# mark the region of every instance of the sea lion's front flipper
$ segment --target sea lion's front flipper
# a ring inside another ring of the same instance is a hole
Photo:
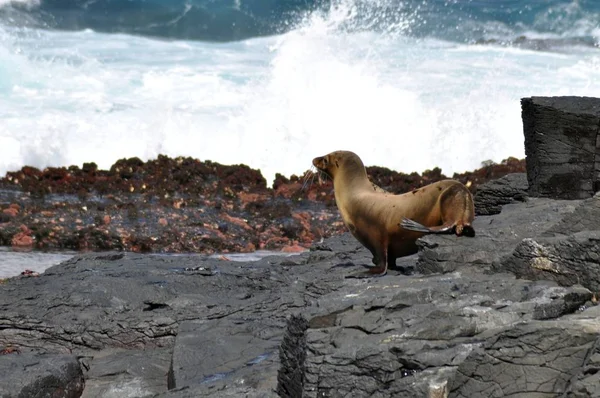
[[[367,271],[360,272],[351,274],[346,276],[346,278],[367,278],[385,276],[387,273],[388,263],[387,265],[388,259],[387,250],[385,245],[377,251],[372,252],[373,254],[373,262],[376,266],[367,267]]]
[[[455,224],[449,225],[445,225],[433,227],[427,227],[417,222],[410,219],[404,218],[400,224],[401,227],[407,230],[429,234],[449,234],[454,233]]]
[[[380,267],[377,266],[373,267],[367,267],[367,271],[356,272],[345,276],[345,278],[354,278],[358,279],[378,277],[385,276],[387,273],[387,266],[384,270]]]

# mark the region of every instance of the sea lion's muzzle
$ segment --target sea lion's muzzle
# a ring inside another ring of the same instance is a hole
[[[328,167],[328,163],[327,157],[317,157],[313,159],[313,162],[312,162],[315,167],[321,171],[326,172]]]

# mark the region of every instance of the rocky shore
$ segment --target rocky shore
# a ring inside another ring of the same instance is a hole
[[[386,277],[365,280],[345,278],[370,263],[370,254],[347,233],[314,244],[309,251],[290,257],[268,257],[254,263],[237,263],[223,259],[114,252],[82,254],[49,269],[39,277],[19,276],[0,285],[0,346],[5,347],[0,359],[0,391],[3,396],[99,397],[328,397],[355,396],[405,397],[448,397],[555,396],[581,397],[600,396],[600,313],[595,301],[600,290],[599,231],[589,225],[600,225],[600,197],[573,201],[527,197],[525,174],[513,174],[482,186],[476,202],[493,214],[475,218],[476,239],[432,235],[422,239],[420,253],[400,259]],[[500,213],[493,209],[503,203]]]
[[[232,262],[227,257],[151,254],[117,251],[82,253],[36,276],[29,274],[7,279],[0,286],[0,397],[138,397],[171,398],[214,397],[306,397],[313,398],[362,397],[600,397],[600,221],[600,131],[600,100],[530,98],[523,104],[528,173],[511,173],[476,185],[476,238],[436,235],[421,237],[417,254],[401,258],[385,277],[362,279],[351,277],[371,263],[371,254],[349,234],[332,232],[330,238],[314,239],[308,250],[292,256],[270,256],[254,262]],[[283,186],[303,185],[298,177],[276,184],[265,203],[296,203],[298,197],[275,194]],[[331,198],[315,184],[303,192],[327,213]],[[215,219],[225,219],[223,205],[234,202],[242,211],[260,200],[255,198],[244,203],[237,193],[222,204]],[[41,218],[9,206],[8,224],[17,229],[15,217]],[[550,152],[572,159],[569,163],[551,163]],[[369,169],[375,182],[389,189],[384,180],[376,169]],[[245,180],[239,174],[238,192],[259,195],[262,191],[243,190]],[[4,193],[25,180],[19,175],[18,182],[3,181]],[[178,209],[171,195],[163,209]],[[148,211],[145,217],[157,217],[161,210]],[[576,155],[581,148],[586,154],[584,162]],[[227,199],[225,187],[214,190]],[[540,114],[548,128],[540,129]],[[550,135],[549,130],[563,131],[562,135]],[[152,193],[149,202],[162,200]],[[224,177],[213,179],[216,188]],[[82,193],[78,199],[92,201]]]
[[[99,170],[93,162],[79,167],[37,169],[25,167],[0,179],[0,245],[28,249],[91,251],[120,250],[147,253],[177,253],[252,252],[259,249],[293,251],[300,251],[309,247],[313,242],[346,231],[335,205],[331,182],[320,183],[307,171],[301,176],[286,177],[278,175],[271,189],[259,172],[243,165],[225,166],[217,163],[189,158],[172,158],[161,156],[154,160],[143,162],[136,158],[119,160],[108,170]],[[437,169],[419,174],[404,174],[373,165],[367,169],[374,182],[391,192],[402,193],[446,177]],[[525,161],[510,158],[498,164],[488,163],[478,170],[452,176],[468,184],[475,193],[479,184],[504,175],[525,170]]]

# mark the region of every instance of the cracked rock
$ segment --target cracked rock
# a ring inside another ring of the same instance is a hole
[[[475,215],[491,215],[500,213],[503,205],[511,203],[522,202],[526,201],[528,188],[527,177],[525,173],[513,173],[486,183],[478,187],[474,197]]]
[[[45,397],[62,398],[73,398],[80,397],[84,388],[84,380],[82,371],[76,357],[71,355],[64,355],[44,354],[32,352],[15,352],[11,354],[0,355],[0,395],[4,398],[16,397],[41,398]]]
[[[596,348],[600,326],[597,322],[593,324],[568,321],[539,321],[515,326],[488,337],[483,345],[472,352],[458,368],[450,389],[450,397],[468,397],[483,396],[487,397],[524,396],[556,396],[566,392],[585,370],[590,362],[589,353]]]
[[[584,219],[596,217],[590,202],[533,198],[504,205],[500,213],[475,218],[476,237],[428,236],[419,240],[420,253],[398,259],[385,277],[363,279],[347,278],[372,265],[371,254],[347,233],[316,244],[312,251],[293,256],[270,256],[254,262],[236,262],[193,255],[166,256],[125,253],[83,254],[56,266],[36,278],[12,278],[0,285],[0,347],[7,350],[0,358],[5,364],[28,355],[47,355],[57,358],[76,356],[80,361],[68,360],[85,379],[82,396],[89,398],[117,396],[166,398],[217,397],[406,397],[485,396],[510,392],[585,397],[595,394],[600,364],[597,344],[599,311],[592,292],[600,272],[593,261],[595,232]],[[531,241],[543,246],[577,277],[565,280],[541,274],[534,277],[524,274],[523,267],[507,267],[524,242]],[[16,367],[9,381],[13,387],[30,379],[25,367]],[[579,217],[578,231],[566,231],[570,217]]]

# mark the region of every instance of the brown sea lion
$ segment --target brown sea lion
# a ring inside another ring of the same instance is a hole
[[[313,159],[313,165],[320,171],[325,173],[333,180],[335,199],[345,224],[356,239],[372,252],[375,267],[371,267],[367,274],[384,276],[389,265],[394,267],[396,258],[415,253],[417,249],[415,241],[427,233],[454,233],[458,236],[474,236],[475,232],[472,226],[474,215],[474,207],[472,194],[462,183],[450,179],[436,182],[404,194],[398,195],[386,192],[371,182],[368,178],[364,164],[355,153],[348,151],[336,151],[324,156]]]

